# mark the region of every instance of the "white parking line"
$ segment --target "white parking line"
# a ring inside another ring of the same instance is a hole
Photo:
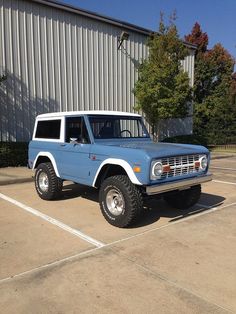
[[[212,180],[212,182],[221,183],[223,184],[236,185],[236,183],[224,181],[218,180]]]
[[[13,199],[1,193],[0,194],[0,198],[1,198],[11,203],[40,218],[74,235],[91,244],[92,244],[97,247],[103,247],[105,244],[99,241],[98,241],[76,229],[72,228],[69,226],[45,214],[41,213],[41,212]]]
[[[196,204],[197,206],[205,208],[209,210],[202,212],[202,211],[198,213],[190,215],[191,216],[184,217],[175,221],[171,222],[155,228],[147,230],[132,236],[115,241],[106,245],[106,247],[112,245],[138,237],[149,233],[155,231],[169,227],[170,227],[173,225],[181,223],[195,218],[198,217],[214,212],[222,209],[225,208],[236,205],[236,201],[235,203],[228,204],[220,207],[213,207],[207,206],[200,204]]]
[[[176,221],[154,228],[146,230],[146,231],[128,237],[106,244],[104,244],[101,246],[91,249],[69,256],[66,257],[62,259],[51,262],[21,273],[13,275],[12,276],[0,279],[0,284],[14,279],[25,275],[33,273],[39,270],[58,265],[62,263],[67,261],[71,261],[81,256],[100,250],[100,249],[109,247],[115,244],[117,244],[149,233],[172,226],[172,225],[181,223],[192,219],[196,217],[202,216],[218,210],[219,210],[236,205],[236,201],[235,203],[228,204],[221,207],[212,207],[201,204],[197,204],[197,206],[202,207],[209,209],[208,211],[198,213]],[[0,194],[0,198],[2,196],[1,192]]]

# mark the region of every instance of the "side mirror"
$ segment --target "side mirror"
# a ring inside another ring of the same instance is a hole
[[[82,144],[87,144],[88,142],[86,138],[70,138],[70,143],[75,145]]]
[[[70,143],[74,144],[78,144],[78,138],[70,138]]]

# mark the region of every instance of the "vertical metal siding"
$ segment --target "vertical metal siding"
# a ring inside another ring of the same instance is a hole
[[[190,86],[193,86],[194,82],[194,64],[195,52],[192,48],[190,51],[189,49],[189,55],[182,61],[182,65],[185,72],[187,72],[190,80]]]
[[[133,111],[135,100],[132,90],[138,77],[137,64],[149,54],[146,44],[147,36],[129,30],[129,40],[124,42],[121,50],[117,50],[117,41],[123,29],[113,25],[65,11],[25,0],[0,0],[0,74],[7,73],[7,80],[0,85],[0,141],[26,141],[30,139],[32,133],[35,116],[44,112],[92,109],[123,111]],[[189,74],[192,84],[193,80],[193,55],[189,55],[183,63],[184,68]]]

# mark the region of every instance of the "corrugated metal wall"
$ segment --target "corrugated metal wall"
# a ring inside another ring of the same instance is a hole
[[[133,111],[135,100],[132,91],[137,75],[137,66],[139,61],[147,56],[148,51],[145,44],[147,37],[141,33],[129,31],[129,40],[124,42],[122,50],[117,50],[117,41],[123,29],[110,24],[55,8],[24,0],[0,0],[0,75],[7,73],[7,80],[0,85],[0,115],[1,119],[0,136],[1,141],[26,141],[30,139],[32,133],[35,116],[44,112],[96,109],[127,111]],[[190,55],[184,62],[184,67],[193,82],[193,56]]]

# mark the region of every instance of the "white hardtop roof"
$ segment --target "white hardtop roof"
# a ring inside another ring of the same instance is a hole
[[[37,119],[59,117],[68,116],[87,115],[110,115],[115,116],[113,115],[130,116],[141,117],[141,115],[133,113],[124,112],[114,111],[96,110],[92,110],[88,111],[75,111],[61,112],[57,112],[42,114],[37,116]]]

